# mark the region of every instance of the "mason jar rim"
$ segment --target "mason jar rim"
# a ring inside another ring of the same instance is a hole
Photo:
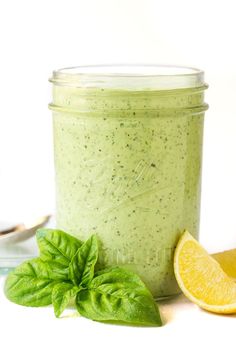
[[[71,86],[81,88],[93,88],[126,89],[141,90],[145,89],[162,90],[192,88],[206,88],[207,86],[204,81],[204,71],[193,67],[172,65],[146,64],[103,64],[101,65],[92,65],[69,67],[64,68],[53,71],[53,74],[49,81],[56,85]]]

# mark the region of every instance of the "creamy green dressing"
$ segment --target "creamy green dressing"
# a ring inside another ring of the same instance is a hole
[[[122,266],[138,273],[156,297],[173,295],[179,291],[173,272],[173,250],[180,235],[186,228],[197,237],[199,225],[202,139],[204,110],[202,89],[182,89],[153,91],[147,90],[138,91],[92,88],[79,88],[54,85],[53,111],[56,183],[56,213],[57,227],[82,239],[96,233],[102,242],[100,264]]]

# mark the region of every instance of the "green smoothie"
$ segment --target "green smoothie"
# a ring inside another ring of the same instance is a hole
[[[97,87],[87,87],[54,83],[53,102],[51,106],[53,113],[56,184],[56,215],[57,227],[84,240],[92,234],[97,234],[101,241],[101,255],[99,261],[100,265],[119,265],[138,273],[156,297],[170,296],[179,292],[173,272],[173,251],[180,235],[186,228],[197,237],[199,226],[201,171],[202,141],[204,112],[206,108],[203,101],[203,87],[172,89]]]

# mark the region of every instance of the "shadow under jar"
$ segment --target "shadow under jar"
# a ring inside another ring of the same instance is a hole
[[[53,72],[53,102],[49,105],[53,112],[55,166],[56,186],[56,217],[57,227],[81,239],[85,239],[92,234],[97,234],[102,242],[99,260],[100,266],[118,265],[138,273],[156,298],[171,296],[179,292],[173,270],[173,253],[180,234],[187,228],[197,239],[199,228],[202,145],[204,113],[208,106],[204,103],[204,90],[208,87],[204,82],[204,73],[198,69],[169,66],[127,66],[94,66],[67,68]]]

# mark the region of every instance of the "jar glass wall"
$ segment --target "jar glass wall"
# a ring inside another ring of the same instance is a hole
[[[53,101],[50,107],[53,111],[55,164],[56,182],[56,215],[57,227],[84,240],[92,234],[97,234],[102,242],[99,262],[100,266],[120,265],[138,273],[152,292],[155,297],[164,297],[179,293],[173,270],[173,252],[177,241],[183,230],[188,229],[197,239],[199,231],[202,144],[204,113],[208,106],[204,103],[204,92],[206,88],[203,72],[197,69],[165,66],[137,66],[96,66],[69,68],[55,71],[51,80],[53,84]]]

